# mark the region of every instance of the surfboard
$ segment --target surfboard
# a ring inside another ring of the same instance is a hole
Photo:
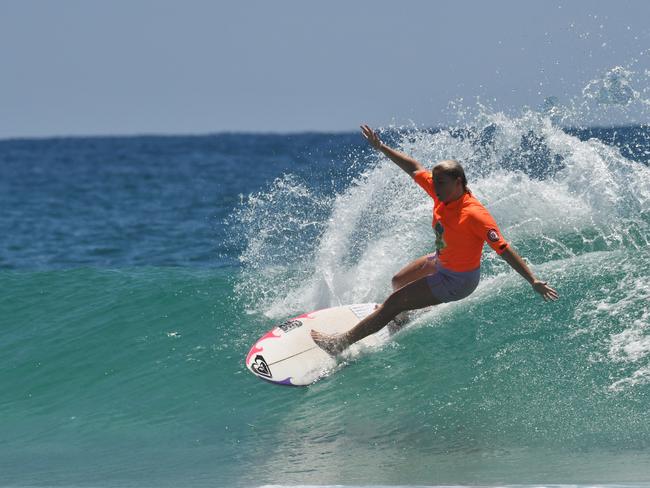
[[[303,314],[288,320],[274,327],[255,342],[246,356],[246,367],[260,379],[280,385],[303,386],[311,384],[337,367],[337,361],[315,344],[310,335],[312,329],[331,334],[343,333],[349,330],[374,310],[377,304],[373,303],[362,303],[329,308]],[[360,341],[352,347],[372,347],[384,344],[391,334],[389,325]]]

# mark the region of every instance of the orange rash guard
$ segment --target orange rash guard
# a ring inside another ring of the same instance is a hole
[[[447,269],[457,272],[465,272],[474,270],[480,267],[481,256],[484,241],[500,256],[509,245],[503,238],[497,225],[493,218],[481,203],[470,193],[466,193],[459,199],[446,204],[438,199],[434,191],[432,172],[425,170],[419,170],[413,176],[415,182],[425,190],[434,200],[433,217],[432,226],[436,235],[436,252],[440,265]]]

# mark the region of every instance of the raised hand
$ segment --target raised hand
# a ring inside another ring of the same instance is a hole
[[[372,146],[374,148],[378,150],[381,148],[382,143],[375,131],[365,124],[360,126],[362,131],[363,136],[365,137]]]

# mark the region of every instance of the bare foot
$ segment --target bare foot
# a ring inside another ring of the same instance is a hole
[[[324,334],[314,330],[310,332],[312,338],[317,345],[332,357],[338,356],[341,352],[347,348],[347,344],[342,339],[340,335],[332,335]]]

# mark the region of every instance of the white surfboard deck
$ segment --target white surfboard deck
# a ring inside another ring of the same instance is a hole
[[[329,308],[307,313],[290,319],[275,327],[260,338],[251,348],[246,358],[246,366],[254,374],[264,380],[277,384],[297,386],[303,386],[311,384],[334,369],[338,362],[315,344],[310,335],[311,329],[330,334],[336,334],[348,331],[374,310],[377,304],[373,303],[363,303]],[[388,325],[376,333],[365,338],[355,344],[355,346],[375,347],[384,344],[390,336]]]

